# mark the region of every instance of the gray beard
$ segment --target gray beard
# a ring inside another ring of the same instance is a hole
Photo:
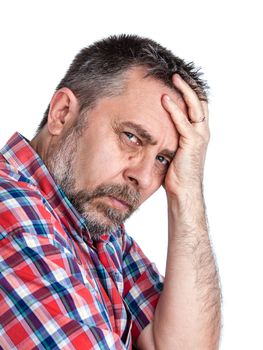
[[[127,185],[110,184],[108,185],[100,185],[93,191],[82,190],[80,191],[67,191],[66,195],[73,205],[82,216],[84,218],[90,234],[93,239],[98,239],[101,234],[107,234],[117,229],[119,225],[125,221],[138,207],[140,197],[137,191],[133,190]],[[114,197],[126,202],[128,205],[127,211],[123,212],[99,201],[95,204],[93,200],[105,196]],[[98,218],[98,213],[107,219],[108,224],[103,224]]]
[[[74,127],[59,141],[57,145],[50,150],[45,161],[48,169],[69,200],[75,208],[84,219],[90,235],[92,239],[97,240],[103,234],[108,234],[118,228],[120,224],[124,222],[138,207],[140,202],[140,193],[127,185],[119,184],[103,184],[91,191],[87,190],[76,190],[76,179],[74,173],[73,161],[77,153],[77,142],[80,135],[78,129]],[[115,197],[127,203],[128,207],[127,211],[123,212],[103,203],[99,201],[94,201],[94,199],[105,196]]]

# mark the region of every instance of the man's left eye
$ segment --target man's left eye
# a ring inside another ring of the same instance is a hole
[[[155,158],[164,166],[169,166],[170,162],[169,160],[168,160],[164,157],[160,155],[159,155]]]

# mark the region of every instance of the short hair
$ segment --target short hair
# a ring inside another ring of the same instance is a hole
[[[94,107],[98,99],[104,97],[108,97],[120,94],[124,87],[120,84],[123,80],[123,76],[129,69],[137,67],[145,67],[147,73],[146,76],[150,76],[162,82],[169,87],[173,89],[172,77],[174,73],[178,73],[192,88],[197,94],[199,99],[207,101],[207,95],[208,87],[206,82],[201,77],[200,68],[195,67],[193,62],[186,62],[153,40],[135,35],[120,34],[122,35],[114,35],[96,42],[88,47],[84,48],[77,54],[65,75],[58,85],[56,91],[63,87],[69,88],[75,95],[78,99],[81,113]],[[49,105],[37,130],[40,131],[47,122],[50,104]]]

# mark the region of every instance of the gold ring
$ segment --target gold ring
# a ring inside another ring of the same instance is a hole
[[[206,117],[204,116],[201,120],[197,121],[189,121],[192,123],[200,123],[205,121]]]

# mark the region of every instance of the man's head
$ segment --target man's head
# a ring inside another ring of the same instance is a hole
[[[172,74],[179,73],[196,92],[200,99],[206,99],[206,86],[193,64],[187,64],[152,40],[131,36],[122,35],[108,38],[82,50],[76,57],[65,76],[58,86],[39,128],[39,132],[32,144],[39,152],[56,180],[73,204],[86,219],[91,233],[95,238],[102,233],[109,232],[122,222],[144,201],[159,188],[163,182],[168,166],[178,147],[178,135],[169,115],[162,105],[161,99],[164,94],[170,94],[187,113],[186,106],[179,92],[174,89],[172,82]]]
[[[122,92],[123,86],[125,82],[125,73],[130,69],[136,67],[145,67],[147,76],[151,76],[173,89],[172,75],[177,72],[193,89],[201,99],[207,100],[206,92],[207,88],[206,83],[200,77],[200,71],[196,68],[192,62],[188,63],[173,54],[173,53],[152,40],[147,38],[142,38],[135,35],[120,35],[110,37],[94,43],[88,47],[83,49],[77,54],[64,77],[58,85],[56,90],[65,87],[69,88],[75,95],[78,99],[79,103],[80,112],[91,109],[101,97],[109,96],[114,96]],[[49,108],[48,107],[40,124],[39,131],[47,122]]]

